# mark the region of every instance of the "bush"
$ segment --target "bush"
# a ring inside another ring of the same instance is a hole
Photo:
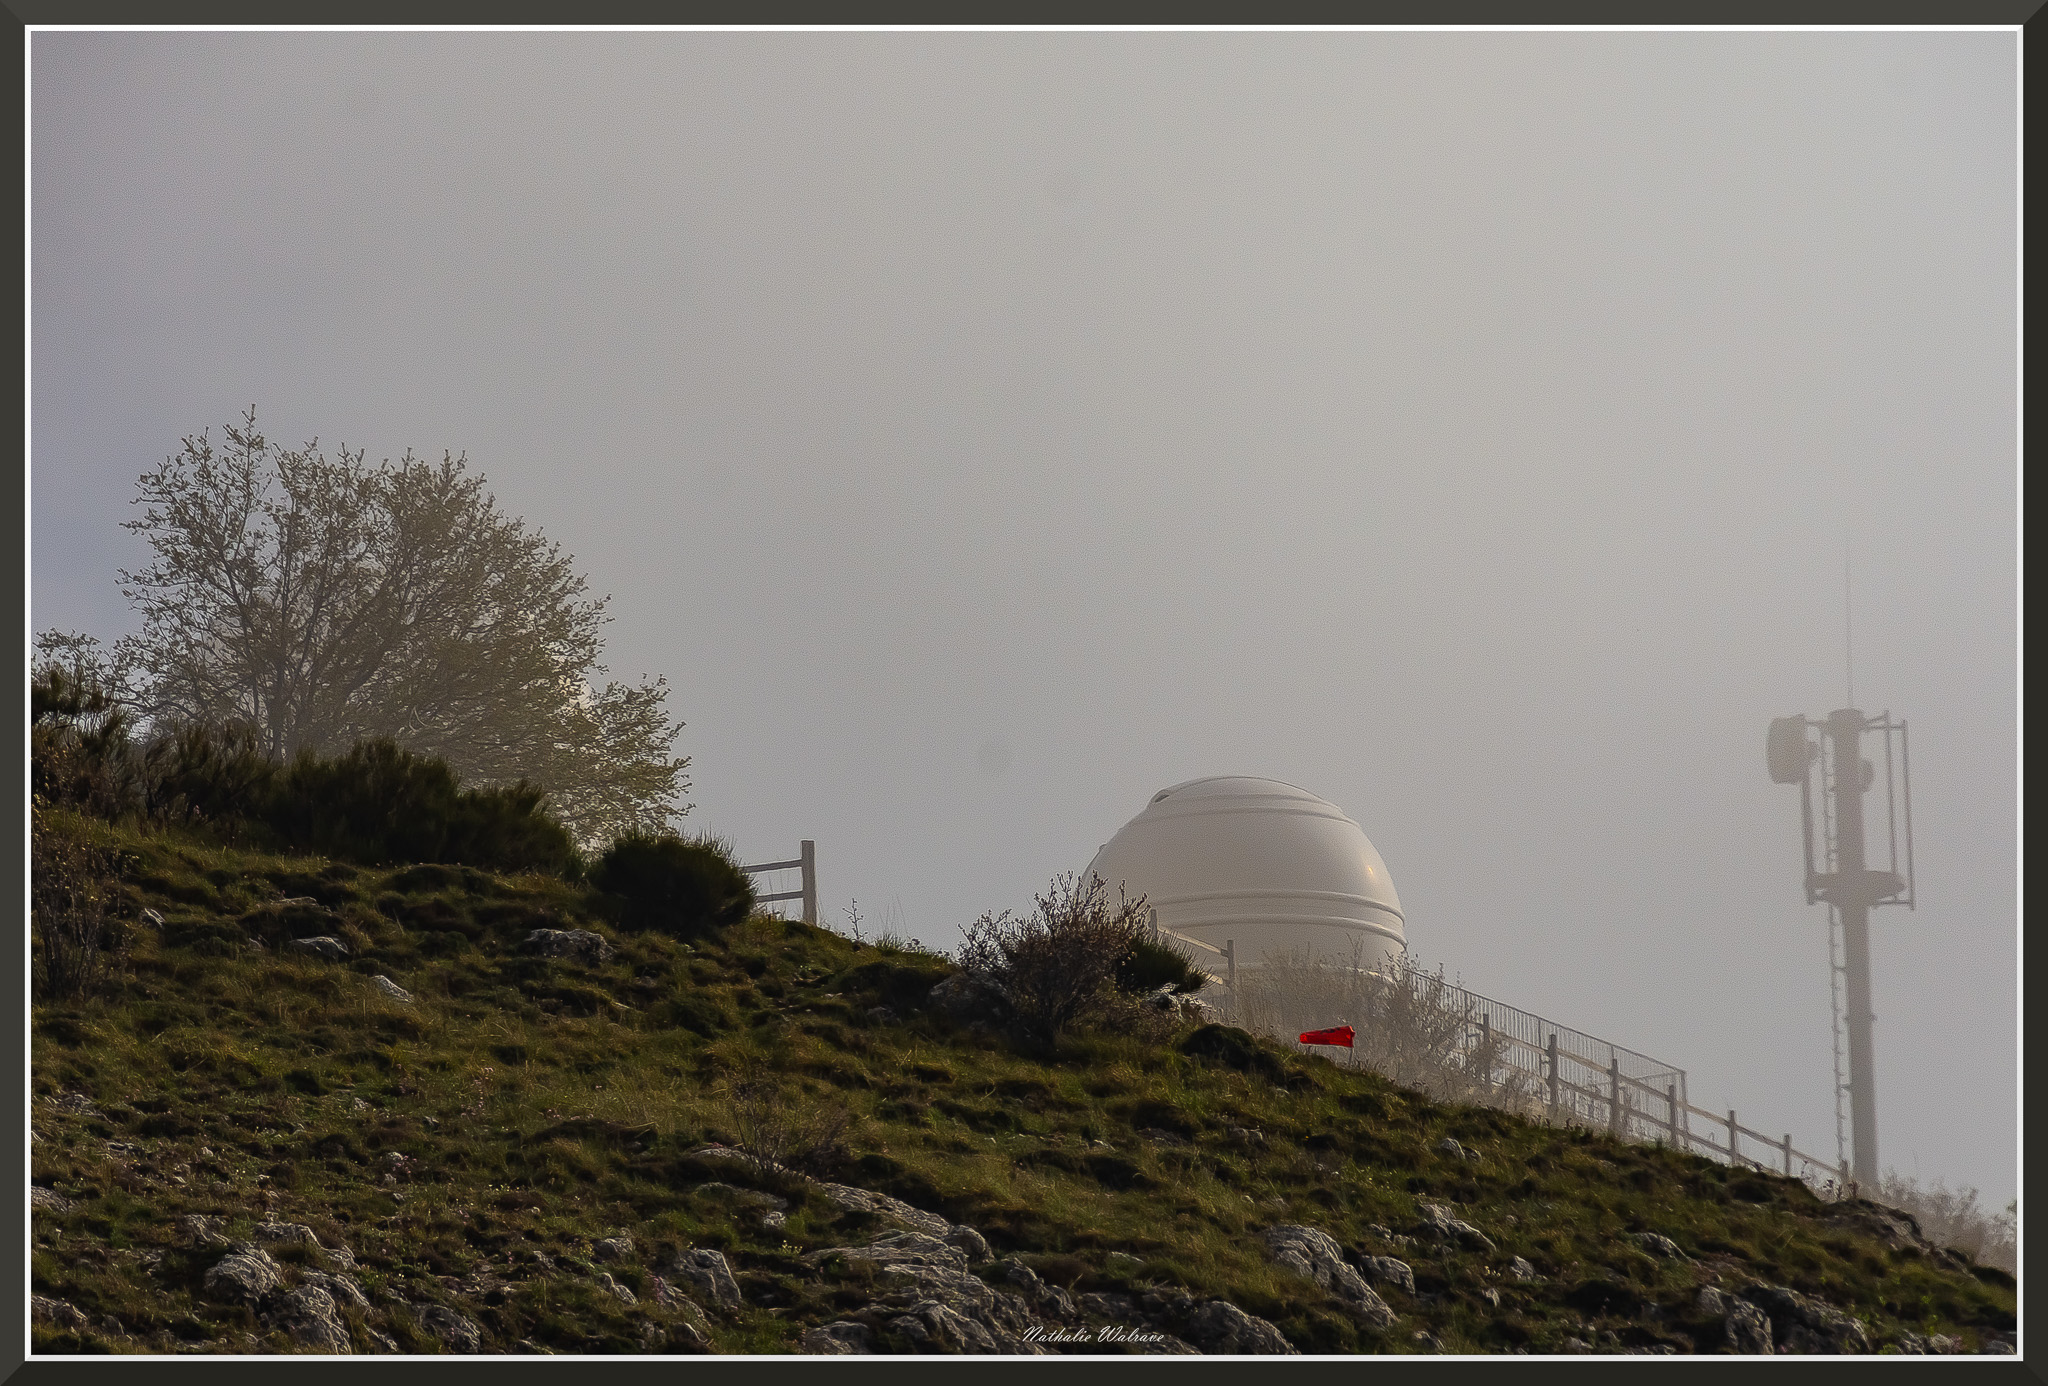
[[[60,998],[79,997],[98,989],[119,963],[126,930],[111,914],[123,865],[114,853],[92,841],[75,821],[38,798],[32,800],[31,919],[33,948],[32,979],[37,995]]]
[[[371,865],[405,862],[459,863],[487,870],[562,872],[575,858],[568,832],[544,813],[546,794],[523,780],[513,786],[464,791],[446,761],[405,751],[386,738],[362,742],[338,759],[303,752],[278,775],[256,810],[263,827],[286,849],[346,858]]]
[[[258,812],[275,785],[279,766],[261,750],[253,730],[241,724],[219,727],[195,724],[170,729],[153,738],[142,753],[141,807],[155,822],[212,822],[233,833],[250,814]]]
[[[706,935],[742,921],[755,906],[754,884],[722,843],[703,839],[685,839],[675,834],[634,831],[618,838],[588,872],[592,884],[618,901],[622,921],[631,927],[661,931],[685,938]]]
[[[1117,905],[1110,905],[1102,878],[1091,876],[1085,884],[1070,875],[1056,878],[1048,894],[1036,897],[1034,914],[1019,920],[1006,911],[996,916],[984,915],[968,927],[960,962],[969,970],[989,977],[1008,995],[1019,1023],[1032,1038],[1051,1046],[1072,1025],[1116,1009],[1115,974],[1147,939],[1144,896],[1134,901],[1120,895]]]
[[[52,662],[36,670],[31,679],[31,792],[53,806],[68,806],[110,820],[131,811],[136,803],[140,771],[132,748],[130,719],[109,690],[89,673],[68,670]]]
[[[1139,938],[1115,968],[1114,983],[1118,990],[1130,994],[1146,994],[1169,988],[1176,994],[1193,993],[1206,984],[1208,978],[1196,968],[1190,955],[1183,950],[1161,940]]]

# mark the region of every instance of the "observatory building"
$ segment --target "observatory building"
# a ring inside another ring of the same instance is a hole
[[[1385,864],[1359,825],[1334,805],[1298,787],[1270,779],[1226,776],[1190,780],[1162,790],[1098,852],[1089,868],[1110,890],[1148,897],[1159,928],[1206,946],[1196,963],[1219,977],[1225,966],[1207,949],[1229,953],[1233,966],[1258,967],[1268,959],[1306,954],[1319,961],[1377,970],[1406,950],[1402,908]]]

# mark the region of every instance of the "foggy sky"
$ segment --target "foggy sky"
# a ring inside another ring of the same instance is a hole
[[[1205,774],[1271,775],[1342,805],[1382,852],[1407,910],[1411,952],[1475,989],[1686,1068],[1692,1101],[1833,1156],[1825,909],[1803,904],[1796,791],[1768,783],[1761,748],[1769,718],[1844,705],[1843,544],[1854,542],[1856,700],[1911,720],[1920,908],[1873,918],[1880,1155],[1888,1167],[1981,1187],[1994,1210],[2017,1191],[2016,34],[1982,33],[732,34],[35,34],[31,37],[31,623],[114,636],[134,627],[112,573],[143,554],[121,528],[138,473],[253,404],[273,440],[469,456],[505,507],[562,542],[610,605],[613,674],[668,676],[694,781],[689,826],[728,835],[753,862],[817,841],[825,913],[952,947],[963,924],[1074,871],[1161,786]]]

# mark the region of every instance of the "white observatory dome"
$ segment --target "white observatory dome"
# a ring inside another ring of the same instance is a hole
[[[1334,805],[1291,784],[1255,777],[1214,777],[1191,780],[1162,790],[1097,853],[1088,870],[1105,881],[1113,899],[1120,886],[1131,898],[1146,895],[1160,927],[1220,950],[1233,943],[1237,966],[1248,967],[1305,952],[1321,961],[1377,969],[1406,950],[1402,908],[1385,864],[1359,825]],[[1222,970],[1211,955],[1199,954],[1197,963],[1213,973]]]

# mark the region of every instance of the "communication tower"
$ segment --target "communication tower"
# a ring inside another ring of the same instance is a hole
[[[1872,1191],[1879,1180],[1870,987],[1869,915],[1873,908],[1890,905],[1915,906],[1906,723],[1885,712],[1873,718],[1852,707],[1835,710],[1822,720],[1795,716],[1772,720],[1767,735],[1767,767],[1773,783],[1800,785],[1806,899],[1829,907],[1831,986],[1834,1020],[1838,1155],[1857,1184]],[[1883,867],[1872,867],[1867,858],[1865,797],[1876,784],[1876,765],[1862,754],[1865,734],[1882,737],[1887,857]],[[1846,1093],[1851,1131],[1848,1155],[1842,1154],[1842,1104]],[[1842,1075],[1843,1042],[1846,1037],[1848,1075]]]

